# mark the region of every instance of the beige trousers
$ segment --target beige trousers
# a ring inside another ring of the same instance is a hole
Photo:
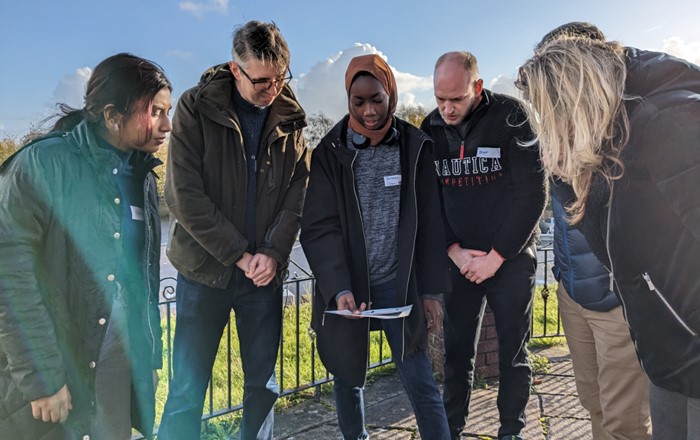
[[[631,337],[620,306],[606,312],[599,312],[586,309],[577,304],[567,293],[560,283],[557,292],[561,317],[571,355],[577,390],[582,405],[590,414],[594,440],[622,439],[637,440],[649,439],[651,434],[651,422],[649,410],[649,383],[639,364]]]

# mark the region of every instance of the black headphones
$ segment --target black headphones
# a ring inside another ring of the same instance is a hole
[[[392,125],[385,135],[380,144],[392,145],[398,142],[399,138],[399,131],[395,127],[396,121],[395,118]],[[351,129],[352,133],[351,139],[353,143],[356,148],[361,149],[366,147],[370,145],[370,138],[358,133]]]

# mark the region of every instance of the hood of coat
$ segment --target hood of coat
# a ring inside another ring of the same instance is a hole
[[[228,63],[224,63],[209,68],[202,75],[198,85],[199,89],[195,97],[195,107],[209,118],[226,126],[238,125],[236,113],[233,101],[233,88],[235,84],[233,75],[230,70]],[[282,91],[270,106],[270,110],[264,133],[273,128],[281,130],[284,135],[306,127],[306,114],[289,85],[285,85]]]
[[[625,93],[632,98],[637,97],[652,98],[658,94],[676,90],[700,92],[700,83],[697,79],[700,68],[692,63],[665,53],[660,52],[648,51],[627,47],[624,52],[627,59],[627,75]]]

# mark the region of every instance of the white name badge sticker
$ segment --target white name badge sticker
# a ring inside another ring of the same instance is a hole
[[[397,186],[401,184],[401,175],[392,175],[390,176],[384,176],[384,181],[385,187]]]
[[[490,158],[499,158],[501,157],[501,153],[500,148],[496,147],[479,147],[477,150],[477,157]]]
[[[131,205],[130,208],[131,208],[132,220],[143,221],[144,221],[144,215],[143,208]]]

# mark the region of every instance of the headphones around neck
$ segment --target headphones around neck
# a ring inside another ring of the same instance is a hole
[[[396,123],[395,119],[392,125],[385,135],[380,144],[392,145],[398,142],[399,138],[399,131],[395,127]],[[371,139],[351,129],[352,133],[351,140],[355,147],[356,148],[360,149],[368,147],[370,145]]]

